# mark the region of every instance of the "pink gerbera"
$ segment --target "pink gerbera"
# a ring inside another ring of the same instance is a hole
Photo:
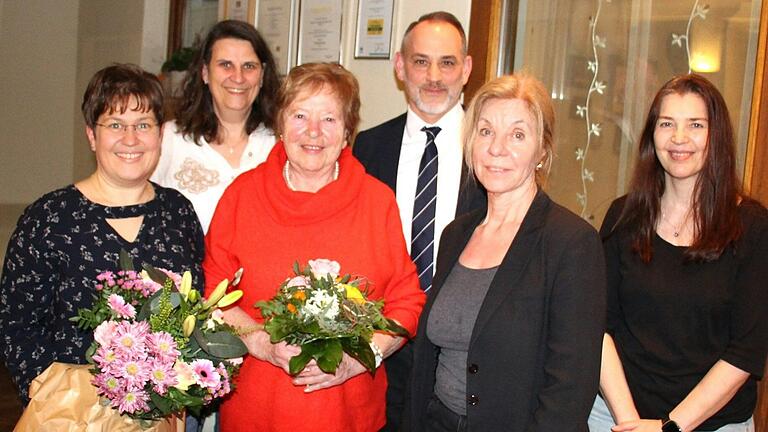
[[[181,353],[177,350],[177,345],[173,338],[169,333],[162,331],[159,332],[154,332],[148,335],[147,342],[148,347],[153,355],[163,362],[172,364]]]
[[[136,316],[136,311],[133,305],[126,303],[124,298],[117,294],[111,294],[107,300],[109,306],[112,310],[115,316],[126,319],[132,319]]]
[[[197,383],[203,387],[210,388],[214,388],[218,386],[220,381],[220,375],[210,360],[204,359],[200,359],[192,362],[190,365],[195,374]]]

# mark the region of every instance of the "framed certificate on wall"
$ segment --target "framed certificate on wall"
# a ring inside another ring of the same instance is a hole
[[[316,62],[334,62],[339,63],[341,58],[341,34],[342,0],[302,0],[300,8],[299,29],[299,43],[297,64]]]
[[[393,20],[394,0],[360,0],[358,6],[356,36],[354,57],[362,59],[368,58],[373,59],[389,59],[390,55]]]

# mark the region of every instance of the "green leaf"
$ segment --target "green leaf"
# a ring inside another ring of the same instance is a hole
[[[346,353],[357,360],[367,368],[372,375],[375,371],[375,356],[368,342],[361,338],[345,338],[342,342],[342,344]]]
[[[299,275],[301,274],[298,261],[294,261],[293,268],[294,273],[298,276]]]
[[[163,285],[169,277],[168,275],[152,266],[146,263],[144,263],[142,267],[147,273],[152,280],[157,283]]]
[[[202,350],[211,355],[221,359],[226,359],[240,357],[248,353],[247,348],[239,337],[229,332],[225,331],[214,332],[206,334],[196,328],[193,332],[193,337],[199,345]]]
[[[122,270],[129,271],[133,271],[134,267],[133,260],[130,255],[125,249],[121,249],[119,253],[119,266]]]
[[[387,327],[386,331],[393,333],[399,336],[409,337],[409,332],[403,327],[393,320],[387,318]]]
[[[323,347],[315,357],[318,366],[323,372],[331,374],[335,372],[342,359],[343,353],[342,345],[339,339],[329,339],[322,341],[317,341],[312,343],[317,343],[324,342]]]
[[[292,357],[289,361],[289,373],[292,375],[296,375],[302,371],[308,363],[313,357],[316,352],[317,347],[310,344],[305,344],[307,345],[302,346],[302,350],[300,354]]]
[[[172,402],[166,398],[152,391],[150,394],[150,398],[152,402],[163,415],[167,415],[173,412],[172,406]]]

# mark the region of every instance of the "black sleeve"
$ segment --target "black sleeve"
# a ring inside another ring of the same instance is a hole
[[[745,229],[742,240],[736,252],[739,258],[738,270],[735,276],[733,290],[733,303],[730,324],[730,341],[721,359],[759,378],[763,376],[768,346],[768,290],[765,283],[768,278],[768,212],[763,208],[753,204],[743,219]]]
[[[45,238],[50,229],[41,206],[33,204],[21,217],[9,241],[0,282],[0,332],[3,342],[2,354],[6,366],[24,401],[28,401],[29,383],[56,359],[53,324],[55,289],[59,284],[60,278],[56,263],[50,259],[54,254],[46,253]]]
[[[538,405],[527,431],[578,431],[586,421],[598,390],[601,352],[605,313],[605,276],[603,255],[598,234],[591,228],[582,229],[562,243],[563,252],[557,262],[554,286],[549,303],[548,335],[546,342],[546,355],[544,365],[545,383],[538,397]]]
[[[600,235],[602,239],[605,258],[606,280],[606,298],[607,302],[606,327],[606,332],[612,336],[617,322],[621,318],[621,314],[618,297],[618,289],[621,283],[620,263],[621,257],[621,249],[619,241],[619,234],[614,228],[621,214],[625,201],[623,197],[614,201],[610,207],[601,226]]]

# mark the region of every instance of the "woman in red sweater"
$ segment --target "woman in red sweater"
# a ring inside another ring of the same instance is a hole
[[[244,295],[238,306],[227,310],[225,320],[238,327],[248,327],[263,321],[254,303],[272,298],[296,261],[303,262],[318,258],[333,259],[341,264],[341,272],[364,276],[370,281],[369,298],[385,300],[384,314],[413,333],[425,299],[404,241],[394,195],[386,186],[366,174],[347,146],[354,138],[359,120],[358,83],[352,74],[336,64],[306,64],[293,69],[283,84],[279,97],[278,131],[280,138],[265,163],[237,178],[225,192],[216,209],[206,241],[207,253],[203,266],[207,280],[216,281],[229,277],[241,267],[245,270],[240,285]],[[241,370],[234,394],[221,407],[221,430],[298,431],[376,431],[385,424],[385,404],[386,374],[379,371],[372,377],[359,362],[345,354],[335,374],[322,373],[312,362],[296,377],[288,374],[288,360],[301,350],[285,343],[271,344],[267,333],[260,330],[242,336],[250,353]],[[398,349],[403,340],[378,332],[372,340],[385,357]],[[209,293],[215,287],[209,284],[205,289]]]

